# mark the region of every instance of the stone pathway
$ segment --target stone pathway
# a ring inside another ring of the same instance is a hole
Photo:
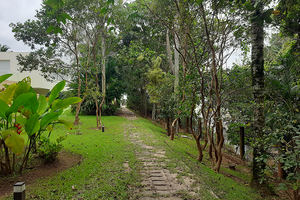
[[[165,164],[166,160],[165,151],[164,149],[154,149],[154,147],[146,145],[144,141],[141,139],[144,133],[134,132],[135,127],[129,125],[125,129],[125,137],[130,140],[133,144],[138,146],[140,150],[136,152],[136,155],[139,160],[138,167],[139,172],[142,178],[141,186],[137,188],[133,188],[133,199],[146,200],[180,200],[183,194],[187,194],[193,197],[188,199],[200,199],[195,197],[196,194],[191,186],[195,181],[186,175],[182,177],[181,181],[177,179],[177,173],[170,173]],[[130,120],[136,119],[133,116],[134,114],[126,108],[123,107],[121,112],[125,113],[129,114],[127,118],[125,114],[123,116]],[[125,162],[124,167],[126,171],[131,171],[127,162]],[[153,136],[147,135],[148,138]]]

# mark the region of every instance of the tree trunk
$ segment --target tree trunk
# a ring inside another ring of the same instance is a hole
[[[97,130],[100,130],[99,117],[99,108],[97,98],[93,99],[95,100],[96,108],[96,126]]]
[[[177,23],[176,25],[175,23],[175,31],[174,35],[175,39],[174,54],[174,73],[175,77],[174,86],[174,92],[176,93],[178,92],[179,84],[179,51],[178,53],[179,47],[179,38],[178,38],[179,36],[177,31],[178,27]]]
[[[169,35],[169,29],[167,29],[166,38],[166,47],[168,58],[169,63],[172,74],[176,73],[174,71],[174,65],[172,59],[172,54],[170,46]]]
[[[189,117],[186,117],[186,133],[189,133]]]
[[[144,107],[144,117],[147,118],[147,96],[145,88],[143,92],[144,94],[143,93],[144,99],[144,103],[143,101]]]
[[[253,151],[253,161],[251,185],[254,186],[258,186],[264,170],[265,168],[265,163],[262,161],[258,161],[257,158],[264,154],[264,150],[263,145],[259,142],[263,135],[263,130],[265,119],[263,104],[264,104],[264,60],[263,56],[264,54],[263,50],[264,46],[264,32],[263,27],[264,29],[263,23],[261,26],[255,21],[251,23],[251,38],[252,50],[251,59],[252,63],[251,66],[252,78],[253,96],[255,103],[254,109],[253,124],[253,132],[255,136],[255,139],[258,143],[258,145],[254,146]],[[263,4],[259,3],[256,11],[252,17],[260,17],[258,13],[261,13],[263,9]],[[251,4],[254,5],[256,2],[256,0],[251,0]]]
[[[196,137],[195,139],[196,141],[198,152],[199,153],[197,159],[197,161],[202,162],[203,156],[202,148],[200,142],[200,137]]]
[[[156,120],[156,108],[155,104],[153,104],[152,113],[152,120]]]
[[[283,165],[279,160],[278,162],[278,177],[282,179],[285,179],[286,177],[286,173],[284,169],[283,170]]]
[[[170,130],[170,118],[168,115],[167,120],[167,136],[170,136],[171,135]]]
[[[102,75],[102,92],[103,98],[105,99],[106,93],[106,39],[105,34],[106,33],[102,32],[102,43],[101,41],[102,45],[102,67],[101,71]],[[104,100],[103,105],[105,104],[105,101],[106,100]]]
[[[73,124],[76,125],[80,124],[79,123],[79,113],[81,105],[83,101],[83,100],[79,102],[76,104],[76,109],[75,120]],[[80,97],[81,83],[81,79],[79,73],[78,75],[78,86],[77,93],[77,97]]]

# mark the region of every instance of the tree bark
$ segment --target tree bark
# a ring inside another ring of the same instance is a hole
[[[170,130],[170,118],[168,115],[167,120],[167,136],[170,136],[171,135]]]
[[[186,133],[189,133],[189,117],[186,117]]]
[[[252,80],[253,96],[255,104],[254,106],[253,127],[253,132],[255,136],[255,140],[258,144],[253,147],[253,161],[251,185],[254,186],[258,186],[264,170],[265,168],[265,163],[262,161],[258,161],[257,158],[264,154],[264,150],[263,146],[260,142],[264,134],[263,129],[265,121],[264,108],[263,106],[264,102],[264,50],[263,52],[264,44],[264,30],[263,21],[261,25],[256,21],[251,22],[251,45],[252,43],[251,58],[252,63],[251,66]],[[252,17],[260,17],[259,15],[263,10],[263,4],[259,3],[255,13],[254,13]],[[256,2],[256,0],[251,0],[251,4],[254,5]]]
[[[103,30],[102,35],[102,42],[101,40],[102,48],[102,67],[101,71],[102,75],[102,93],[104,100],[105,98],[106,94],[106,39],[104,31],[106,30]],[[105,104],[105,99],[104,101],[103,104]]]
[[[172,74],[176,73],[174,71],[174,65],[172,59],[172,54],[170,46],[169,35],[169,29],[167,29],[166,38],[166,47],[168,58],[169,63]]]
[[[156,106],[154,102],[152,110],[152,120],[156,120]]]

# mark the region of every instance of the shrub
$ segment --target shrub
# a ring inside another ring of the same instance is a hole
[[[51,142],[49,137],[41,136],[41,139],[39,143],[40,144],[38,149],[37,152],[38,152],[40,157],[44,159],[46,163],[52,162],[56,160],[59,152],[63,147],[60,143],[66,139],[66,136],[61,136],[56,139],[56,142]]]

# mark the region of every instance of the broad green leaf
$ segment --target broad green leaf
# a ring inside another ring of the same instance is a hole
[[[15,92],[13,98],[15,98],[24,93],[30,92],[29,91],[31,87],[31,78],[29,77],[27,77],[22,80],[23,81],[18,82],[17,86],[15,90]]]
[[[0,78],[0,83],[1,83],[13,75],[14,74],[3,74],[5,75],[1,75]]]
[[[50,123],[56,120],[58,120],[58,116],[61,114],[57,112],[52,112],[50,113],[49,113],[42,117],[42,118],[40,122],[41,129],[45,129],[48,125]]]
[[[6,129],[1,131],[2,138],[5,140],[11,133],[12,132],[16,132],[17,128],[16,130],[16,127],[11,127],[13,128]]]
[[[77,97],[71,97],[67,98],[57,102],[56,104],[52,106],[51,110],[54,111],[58,110],[59,109],[63,109],[68,107],[69,105],[80,102],[81,100],[81,98]]]
[[[40,95],[38,100],[39,104],[39,109],[38,107],[37,113],[41,115],[42,114],[45,112],[48,107],[48,105],[46,97],[44,95]]]
[[[36,113],[39,107],[39,104],[36,93],[34,93],[35,95],[28,100],[24,105],[25,108],[31,111],[33,112],[31,113]]]
[[[5,143],[11,150],[14,154],[18,154],[17,155],[22,153],[24,146],[24,138],[15,132],[12,132],[11,130],[10,134],[5,141]]]
[[[47,30],[47,33],[51,33],[54,29],[55,27],[52,25],[50,25]]]
[[[66,128],[72,130],[73,126],[73,124],[64,120],[58,120],[58,123],[64,124]]]
[[[65,19],[69,19],[71,21],[72,20],[71,16],[66,13],[62,13],[62,15]]]
[[[4,91],[0,93],[0,99],[1,99],[8,104],[10,103],[14,95],[15,90],[17,86],[17,83],[16,83],[9,85]]]
[[[21,106],[25,104],[26,104],[26,102],[34,96],[37,94],[34,93],[25,93],[20,95],[15,99],[14,99],[13,103],[10,108],[6,111],[6,115],[7,117],[12,113],[17,111],[20,105]]]
[[[25,128],[25,130],[29,137],[33,135],[35,133],[39,131],[40,127],[39,119],[40,115],[36,113],[32,115],[27,121]]]
[[[25,125],[27,123],[27,119],[21,115],[20,115],[16,117],[16,122],[22,125]]]
[[[102,14],[107,13],[107,8],[105,7],[101,9],[100,13]]]
[[[62,29],[59,27],[57,27],[56,31],[56,35],[58,33],[63,34]]]
[[[273,9],[268,9],[268,10],[264,12],[262,16],[266,23],[271,23],[272,21],[271,15],[273,11]]]
[[[9,107],[4,101],[0,99],[0,117],[5,118],[3,119],[7,119],[5,112],[9,109]]]
[[[246,5],[245,3],[245,8],[249,11],[253,11],[256,9],[250,4],[252,3],[247,3]]]
[[[66,82],[64,81],[60,81],[62,82],[57,83],[53,88],[51,91],[51,93],[48,100],[48,105],[51,105],[54,100],[59,96],[59,92],[62,91],[65,86]]]

